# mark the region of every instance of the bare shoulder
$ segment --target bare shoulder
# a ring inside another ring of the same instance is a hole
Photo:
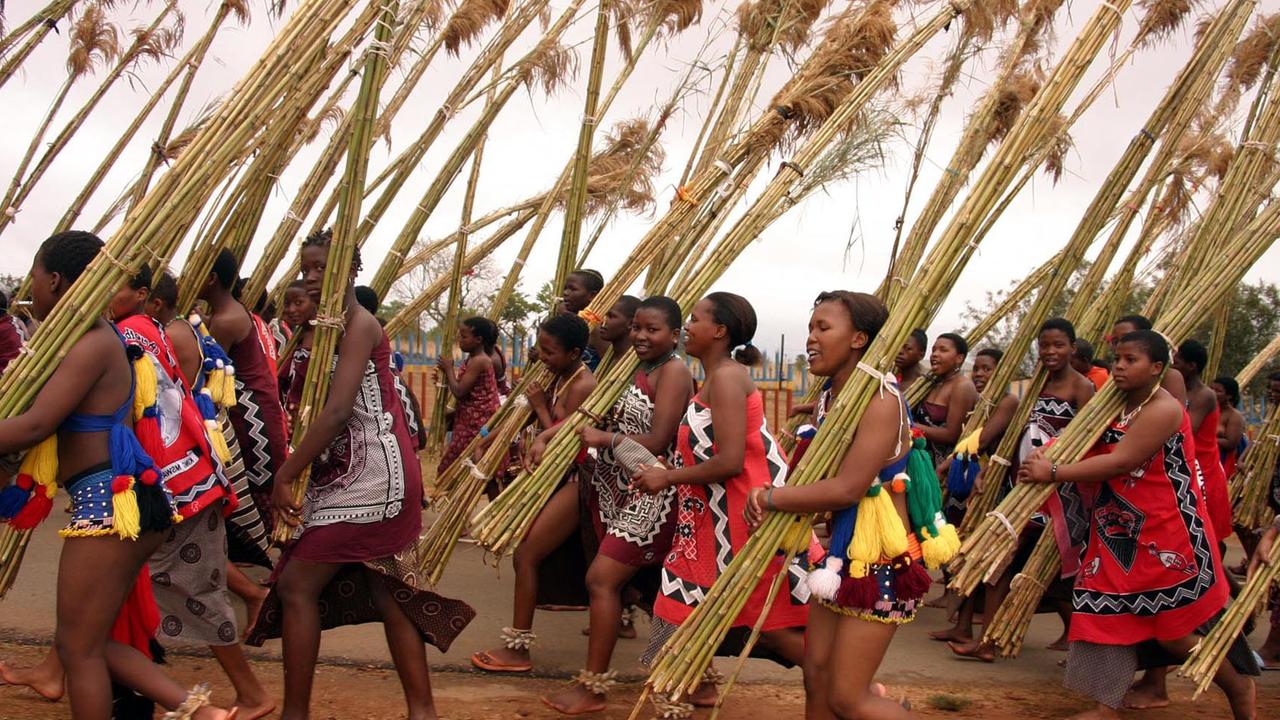
[[[1180,402],[1168,392],[1162,389],[1157,392],[1142,410],[1134,424],[1142,423],[1154,429],[1158,429],[1170,434],[1177,431],[1181,426],[1185,410]]]

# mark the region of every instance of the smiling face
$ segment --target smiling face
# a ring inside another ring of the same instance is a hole
[[[983,391],[996,369],[996,362],[994,358],[989,355],[978,355],[974,361],[971,376],[972,381],[979,392]]]
[[[964,361],[965,357],[950,338],[937,338],[930,353],[930,360],[931,370],[934,375],[941,376],[948,375],[956,370]]]
[[[1074,351],[1074,344],[1064,330],[1056,329],[1043,330],[1038,337],[1037,345],[1040,361],[1044,368],[1051,373],[1069,368],[1072,355]]]
[[[606,314],[605,318],[599,329],[600,338],[606,342],[613,343],[628,335],[631,329],[631,319],[626,312],[626,304],[620,301],[612,306]]]
[[[900,349],[895,359],[895,364],[899,372],[913,368],[919,364],[924,358],[925,350],[913,337],[908,337]]]
[[[714,307],[711,301],[702,298],[694,307],[684,326],[685,348],[686,352],[693,357],[702,358],[706,357],[718,341],[723,341],[727,334],[727,328],[714,320]]]
[[[561,299],[564,305],[565,312],[576,314],[586,308],[595,295],[585,286],[580,275],[572,274],[566,278],[562,293]]]
[[[1148,388],[1159,381],[1160,376],[1164,369],[1164,364],[1153,362],[1143,345],[1135,342],[1119,342],[1115,348],[1116,357],[1112,373],[1113,381],[1118,388],[1126,392]]]
[[[632,348],[640,359],[646,361],[654,361],[662,358],[674,350],[679,340],[680,329],[671,327],[666,314],[657,308],[649,307],[638,309],[633,317],[630,329]]]
[[[283,317],[292,328],[301,328],[314,318],[316,306],[309,293],[308,289],[300,287],[292,287],[285,291]]]
[[[810,371],[817,376],[826,377],[834,376],[854,359],[856,350],[864,350],[868,342],[867,334],[855,328],[848,309],[841,301],[829,300],[817,304],[812,311],[808,326],[806,346],[807,357]]]

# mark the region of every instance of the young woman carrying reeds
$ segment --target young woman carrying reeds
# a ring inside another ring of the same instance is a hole
[[[280,358],[279,380],[281,387],[281,397],[288,427],[291,433],[302,396],[302,391],[313,344],[315,327],[312,323],[316,315],[318,305],[308,292],[304,280],[294,280],[287,288],[284,294],[284,319],[294,330],[293,350],[288,357]]]
[[[751,491],[784,483],[787,469],[786,460],[766,424],[762,395],[752,381],[748,368],[760,362],[761,352],[751,344],[757,325],[755,311],[747,300],[732,293],[714,292],[697,302],[684,326],[685,352],[701,361],[706,378],[688,406],[678,428],[674,467],[646,466],[633,477],[632,490],[658,496],[675,487],[677,514],[675,540],[663,563],[661,588],[655,602],[652,635],[642,661],[648,665],[725,569],[729,558],[743,548],[749,533],[745,512]],[[794,597],[787,586],[769,607],[760,639],[761,648],[787,664],[800,664],[804,653],[803,629],[808,617],[807,598]],[[750,629],[769,605],[769,592],[777,573],[787,571],[780,557],[762,578],[733,624],[741,633]],[[688,700],[698,704],[714,703],[714,682],[708,682]]]
[[[1216,378],[1211,386],[1219,409],[1219,421],[1217,429],[1217,446],[1224,473],[1228,479],[1233,475],[1246,438],[1245,432],[1247,425],[1244,415],[1238,409],[1241,397],[1239,385],[1233,377],[1223,375]]]
[[[353,281],[360,264],[355,256],[345,287],[342,321],[344,329],[334,358],[312,358],[331,367],[333,376],[327,400],[276,475],[273,498],[278,520],[298,530],[277,564],[270,593],[249,638],[257,646],[267,638],[283,638],[285,694],[283,719],[307,718],[322,629],[369,622],[382,622],[403,689],[410,720],[436,719],[424,642],[445,650],[475,614],[465,603],[442,597],[421,585],[414,548],[421,526],[422,485],[420,471],[391,372],[389,340],[378,321],[355,301]],[[301,249],[301,267],[308,291],[318,302],[326,271],[330,238],[312,235]],[[293,484],[309,465],[310,479],[303,501],[295,502]]]
[[[174,508],[162,488],[158,469],[141,448],[133,431],[137,376],[120,334],[104,319],[100,318],[70,347],[28,411],[0,422],[0,454],[29,450],[23,471],[37,484],[22,510],[47,513],[52,504],[52,493],[44,483],[58,482],[71,496],[70,523],[61,533],[65,539],[58,574],[55,647],[66,676],[71,716],[77,720],[105,720],[112,715],[112,679],[172,710],[185,706],[196,718],[217,720],[237,715],[207,705],[207,693],[184,691],[137,649],[111,640],[113,624],[145,561],[159,548],[173,522]],[[102,249],[102,241],[89,233],[73,231],[56,234],[42,244],[31,267],[33,316],[42,321]],[[21,512],[9,522],[18,523]]]
[[[495,369],[490,354],[497,342],[498,327],[486,318],[476,316],[465,319],[459,324],[457,332],[457,347],[468,356],[455,373],[452,356],[444,355],[438,359],[437,382],[445,386],[458,402],[453,412],[450,441],[437,467],[437,474],[442,474],[481,431],[500,404]]]
[[[1065,686],[1094,698],[1098,706],[1075,719],[1116,718],[1136,669],[1180,663],[1198,640],[1195,633],[1216,617],[1227,603],[1229,591],[1214,536],[1203,511],[1205,499],[1195,475],[1190,419],[1181,403],[1159,386],[1171,351],[1165,339],[1154,331],[1134,331],[1117,339],[1113,380],[1126,397],[1125,409],[1104,434],[1088,457],[1078,462],[1059,464],[1038,451],[1022,461],[1018,482],[1053,482],[1086,486],[1096,493],[1089,521],[1087,546],[1073,592],[1074,614],[1071,627]],[[1254,683],[1241,672],[1257,673],[1248,645],[1238,640],[1214,680],[1224,690],[1236,720],[1256,717]]]
[[[570,598],[581,598],[586,595],[582,582],[582,568],[565,567],[549,558],[564,551],[585,567],[580,544],[574,536],[579,527],[579,490],[572,470],[534,520],[529,531],[514,553],[515,585],[512,625],[502,630],[503,646],[474,653],[471,657],[472,666],[491,672],[528,672],[532,668],[530,650],[537,636],[532,630],[535,609],[540,604],[561,606],[569,604],[550,594],[562,594]],[[521,464],[536,464],[561,422],[578,408],[595,386],[595,378],[581,360],[588,343],[589,330],[585,321],[575,315],[559,314],[545,321],[539,328],[537,344],[538,358],[554,377],[549,389],[531,386],[526,395],[537,419],[532,428],[537,434],[518,459]]]
[[[922,363],[926,355],[928,347],[928,337],[925,329],[915,328],[910,334],[895,357],[895,369],[899,387],[905,393],[914,382],[924,376],[925,372]]]
[[[756,488],[751,495],[747,514],[752,525],[758,525],[769,512],[832,513],[830,547],[818,567],[808,574],[807,584],[814,596],[807,629],[804,661],[807,719],[859,718],[875,720],[914,717],[900,704],[884,698],[873,678],[899,625],[912,621],[931,581],[922,563],[926,554],[936,562],[948,561],[958,543],[953,530],[934,522],[942,507],[937,477],[920,440],[911,438],[911,421],[900,391],[891,376],[881,377],[881,389],[871,399],[835,476],[811,485]],[[810,319],[806,348],[812,373],[831,380],[816,413],[819,421],[855,372],[876,372],[860,364],[866,350],[889,317],[883,303],[869,294],[838,291],[818,295]]]
[[[589,269],[579,269],[568,274],[565,279],[560,301],[563,314],[576,315],[585,311],[604,286],[603,276],[597,271]],[[582,360],[589,370],[594,373],[603,356],[596,348],[594,343],[589,343],[584,350]],[[596,319],[595,324],[601,324],[601,319]],[[592,334],[598,336],[599,328]]]
[[[568,715],[605,710],[607,703],[605,691],[613,675],[608,671],[617,638],[624,590],[642,571],[660,568],[671,546],[677,521],[676,490],[672,487],[656,494],[634,493],[631,488],[633,470],[616,455],[620,443],[635,442],[657,457],[672,457],[678,426],[694,390],[691,372],[676,353],[682,319],[680,307],[670,298],[656,295],[638,303],[630,324],[630,342],[640,362],[632,383],[608,414],[604,429],[585,427],[579,432],[584,444],[599,451],[589,477],[580,481],[583,500],[598,548],[585,577],[590,598],[590,636],[586,666],[573,687],[543,699],[549,706]],[[651,608],[657,572],[649,581],[636,584],[647,589],[647,597],[630,599]],[[607,321],[600,335],[610,337],[614,332]]]
[[[1041,325],[1037,338],[1038,361],[1047,373],[1047,379],[1033,407],[1013,460],[1013,467],[1056,438],[1095,393],[1094,383],[1074,369],[1071,363],[1076,338],[1074,326],[1065,318],[1050,318]],[[1053,529],[1063,560],[1062,577],[1046,592],[1046,598],[1056,604],[1064,625],[1064,635],[1049,646],[1053,649],[1064,650],[1071,615],[1066,596],[1069,580],[1079,569],[1078,559],[1084,540],[1087,512],[1078,491],[1071,487],[1060,487],[1046,504],[1045,514],[1054,520]],[[1021,570],[1044,529],[1044,519],[1040,515],[1020,538],[1017,552],[1010,566],[993,582],[986,583],[983,589],[985,616],[990,620],[1007,597],[1012,579]],[[950,648],[956,655],[994,662],[995,647],[972,637],[971,624],[958,623],[951,638],[939,636],[935,639],[949,640]]]
[[[1208,349],[1197,340],[1189,339],[1179,345],[1171,366],[1181,374],[1186,387],[1188,412],[1190,416],[1195,450],[1195,459],[1201,475],[1211,525],[1219,542],[1223,543],[1232,532],[1232,511],[1227,484],[1227,477],[1220,461],[1217,434],[1221,414],[1216,394],[1202,379],[1201,374],[1209,359]]]
[[[1003,437],[1009,426],[1017,409],[1018,400],[1012,393],[1006,392],[997,403],[979,432],[978,447],[980,453],[992,453]],[[973,640],[973,620],[979,594],[964,597],[956,611],[956,622],[950,629],[929,632],[930,637],[935,640],[968,643]],[[999,348],[988,347],[980,350],[976,353],[971,373],[971,378],[977,393],[983,393],[1004,354]],[[948,513],[948,521],[957,524],[963,519],[963,514]],[[975,481],[975,488],[981,483],[982,476],[980,471]],[[947,465],[958,460],[953,457]]]
[[[936,465],[941,466],[952,452],[960,437],[966,418],[976,404],[978,396],[972,380],[963,374],[963,366],[968,353],[968,345],[964,338],[954,333],[944,333],[936,339],[930,354],[930,389],[927,395],[912,411],[916,427],[926,440],[928,450]]]

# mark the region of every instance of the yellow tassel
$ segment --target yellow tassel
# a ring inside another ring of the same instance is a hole
[[[130,478],[127,490],[112,495],[113,528],[116,534],[123,539],[137,539],[141,531],[140,522],[140,515],[134,486],[136,481]]]
[[[926,527],[921,530],[927,537],[920,539],[922,558],[927,568],[937,569],[951,561],[958,552],[961,544],[957,531],[953,525],[943,522],[938,526],[938,534],[934,536],[928,536],[929,531]]]
[[[974,432],[957,443],[954,449],[956,455],[967,454],[972,456],[977,454],[979,449],[979,439],[983,428],[978,428]]]
[[[205,421],[206,432],[212,448],[219,461],[223,463],[229,462],[230,458],[230,452],[220,426],[216,420],[209,419]]]
[[[858,503],[857,520],[847,554],[852,562],[868,564],[878,562],[883,556],[881,541],[877,531],[878,519],[878,507],[872,496],[866,496]],[[853,564],[849,573],[853,576]]]
[[[44,486],[48,490],[47,497],[52,498],[56,492],[58,468],[57,437],[56,433],[51,435],[28,451],[20,466],[20,474],[28,475],[38,484]]]
[[[221,403],[222,407],[227,408],[234,407],[237,403],[234,378],[235,374],[234,367],[228,365],[223,372],[223,383],[221,399]]]
[[[157,401],[157,379],[154,366],[151,360],[145,355],[133,363],[135,386],[133,409],[133,419],[136,420],[142,417],[146,409],[155,405]]]
[[[869,572],[869,563],[867,562],[856,560],[850,560],[848,564],[848,575],[852,578],[861,578],[866,577]]]
[[[883,557],[892,558],[907,552],[908,546],[907,531],[901,520],[890,494],[882,491],[875,499],[878,506],[877,519],[877,531],[881,539]]]

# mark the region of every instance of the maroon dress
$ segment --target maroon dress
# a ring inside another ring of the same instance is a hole
[[[437,473],[441,475],[466,448],[498,409],[500,403],[499,393],[492,365],[482,373],[465,397],[459,399],[454,413],[450,441],[438,465]],[[465,373],[468,361],[463,363],[457,368],[460,376]]]
[[[288,444],[284,413],[280,400],[274,358],[255,321],[252,333],[226,351],[235,369],[236,404],[227,410],[238,444],[253,500],[269,530],[272,523],[271,500],[272,478],[287,456]]]
[[[272,582],[292,559],[344,566],[325,587],[320,596],[321,626],[326,628],[380,621],[369,582],[382,582],[425,641],[444,651],[475,615],[466,603],[441,596],[428,589],[418,573],[417,539],[421,530],[422,479],[390,367],[390,348],[385,333],[370,357],[346,427],[332,440],[328,448],[312,464],[310,481],[303,503],[301,536],[281,555]],[[255,646],[282,633],[282,604],[273,586],[247,642]],[[338,361],[335,354],[330,366],[331,373]]]

